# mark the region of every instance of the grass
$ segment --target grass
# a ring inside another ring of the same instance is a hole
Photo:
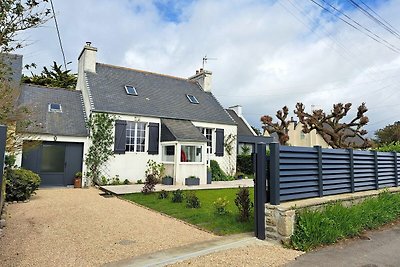
[[[344,238],[357,236],[365,230],[375,229],[387,223],[394,221],[400,217],[400,194],[392,194],[388,192],[384,192],[375,198],[370,198],[359,204],[349,207],[345,207],[340,203],[329,205],[322,210],[317,211],[305,210],[298,214],[295,230],[291,238],[291,245],[295,248],[304,251],[308,251],[321,245],[335,243],[336,241]]]
[[[122,197],[152,209],[169,215],[195,225],[202,229],[207,230],[219,235],[226,235],[254,231],[254,226],[253,213],[249,222],[241,223],[237,220],[238,214],[238,210],[234,202],[238,188],[233,188],[231,189],[221,189],[199,190],[194,191],[200,200],[201,204],[201,208],[195,209],[187,208],[185,200],[181,203],[173,203],[171,200],[172,196],[172,192],[169,193],[169,197],[166,199],[158,199],[158,193],[154,193],[147,195],[141,193],[129,194]],[[220,197],[226,197],[229,202],[227,206],[228,214],[220,215],[216,214],[213,202]],[[249,188],[251,201],[254,201],[254,188]],[[191,191],[184,191],[185,194]]]

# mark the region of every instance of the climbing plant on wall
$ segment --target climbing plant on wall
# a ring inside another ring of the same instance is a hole
[[[101,172],[101,168],[114,154],[112,147],[114,142],[113,137],[113,128],[115,117],[108,114],[102,113],[94,113],[91,117],[87,124],[90,132],[90,141],[91,143],[85,158],[85,162],[87,169],[86,175],[89,180],[89,184],[98,184],[100,180]]]

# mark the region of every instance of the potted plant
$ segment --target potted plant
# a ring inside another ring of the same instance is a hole
[[[168,175],[162,178],[162,184],[165,185],[173,185],[173,177]]]
[[[187,178],[185,178],[185,185],[191,186],[192,185],[199,185],[200,183],[200,178],[199,178],[195,176],[191,176]]]
[[[82,172],[77,172],[76,174],[75,172],[74,184],[74,188],[81,188],[82,186]]]

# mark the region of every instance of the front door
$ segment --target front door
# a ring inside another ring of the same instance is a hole
[[[41,177],[41,186],[65,186],[73,184],[74,177],[76,172],[82,172],[83,143],[52,142],[43,142],[39,145],[32,147],[31,142],[28,141],[24,143],[23,150],[22,167],[31,170],[36,173]]]

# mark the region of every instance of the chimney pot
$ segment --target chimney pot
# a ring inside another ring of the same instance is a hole
[[[196,70],[196,74],[199,74],[199,70]]]
[[[87,42],[86,43],[87,46],[91,46],[91,42],[89,41]]]
[[[200,68],[200,72],[203,72],[203,68]]]

